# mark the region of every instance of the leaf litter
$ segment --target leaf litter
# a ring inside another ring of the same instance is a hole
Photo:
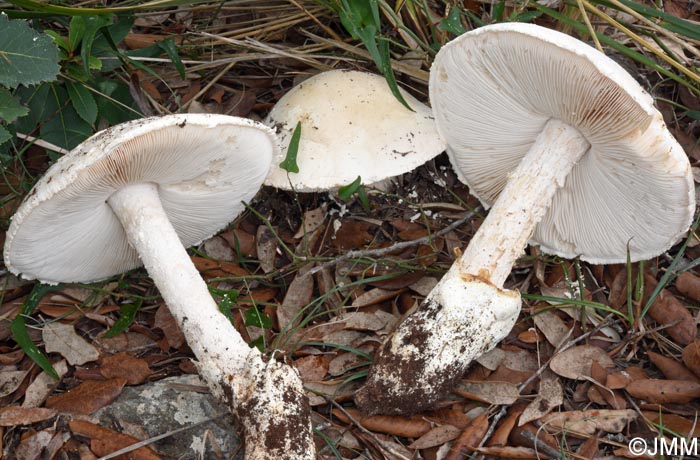
[[[352,397],[367,369],[373,352],[392,328],[429,292],[480,224],[480,215],[426,244],[395,246],[434,234],[478,206],[441,157],[397,180],[388,193],[368,187],[369,213],[355,196],[346,201],[331,193],[298,194],[263,189],[249,211],[223,232],[200,245],[191,258],[211,287],[240,293],[231,308],[234,325],[251,341],[298,367],[325,437],[317,439],[324,459],[336,451],[345,458],[411,458],[462,460],[478,454],[502,458],[544,458],[562,453],[573,458],[612,458],[627,455],[620,446],[635,436],[650,436],[661,427],[689,437],[697,432],[695,420],[700,408],[700,346],[696,322],[700,277],[695,267],[681,272],[652,297],[670,262],[663,257],[646,264],[599,266],[536,255],[521,259],[508,284],[527,295],[518,325],[502,344],[472,365],[451,397],[429,412],[410,417],[364,416],[353,407]],[[61,380],[39,371],[9,335],[8,321],[13,319],[29,290],[5,277],[0,315],[0,423],[20,458],[38,458],[40,451],[96,459],[141,440],[85,418],[117,398],[125,386],[194,371],[183,336],[144,274],[136,270],[106,284],[83,287],[67,286],[63,291],[45,296],[37,310],[52,320],[39,329],[28,328],[30,338],[47,353]],[[167,35],[189,40],[195,46],[211,46],[212,61],[188,64],[184,80],[169,64],[152,64],[160,78],[136,69],[127,77],[152,113],[180,108],[261,118],[286,90],[309,74],[336,64],[374,69],[358,47],[337,41],[337,33],[319,25],[335,20],[316,3],[264,1],[251,5],[248,13],[233,9],[220,19],[210,17],[218,6],[203,4],[196,9],[181,8],[159,14],[138,15],[126,44],[137,50]],[[398,28],[419,54],[413,69],[396,75],[425,100],[427,62],[414,39],[424,39],[426,30],[414,37]],[[103,336],[120,316],[119,305],[141,298],[146,299],[126,329],[111,339]],[[692,129],[667,120],[694,161],[699,161]],[[29,171],[38,175],[48,162],[45,154],[30,151]],[[284,45],[287,51],[268,61],[260,58],[261,45]],[[141,447],[129,453],[131,459],[161,459],[154,449]],[[591,274],[580,292],[573,289],[577,266]],[[237,40],[235,49],[199,34],[200,30]],[[234,72],[221,72],[223,58],[240,57]],[[479,2],[463,2],[474,15],[489,16]],[[351,250],[368,251],[369,255],[333,262]],[[700,257],[700,246],[687,250],[685,264]],[[696,111],[700,105],[684,91],[683,102]],[[674,12],[698,19],[697,12],[681,6]],[[270,22],[286,14],[288,23],[278,29]],[[260,322],[251,325],[245,314],[253,309]],[[431,21],[444,13],[428,5]],[[59,416],[69,421],[48,427]],[[239,22],[247,24],[247,32],[237,32]],[[627,292],[629,272],[635,292]],[[649,302],[648,316],[638,316]],[[643,287],[636,285],[642,270]],[[441,28],[429,31],[443,37]]]

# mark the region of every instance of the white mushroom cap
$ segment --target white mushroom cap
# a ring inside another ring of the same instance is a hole
[[[407,110],[395,97],[382,76],[356,71],[335,70],[321,73],[310,78],[293,88],[279,100],[264,122],[278,131],[280,149],[264,185],[290,190],[290,183],[299,191],[312,191],[333,189],[349,184],[360,175],[364,185],[410,171],[444,151],[445,145],[437,132],[431,109],[401,89],[402,95],[414,111]],[[284,160],[294,129],[300,120],[302,128],[297,160],[300,173],[288,173],[278,165]]]
[[[578,129],[590,144],[590,149],[573,168],[564,185],[555,195],[551,207],[534,232],[531,240],[547,252],[569,258],[577,256],[594,263],[617,263],[625,261],[628,242],[633,261],[654,257],[678,241],[690,225],[695,205],[690,166],[685,153],[668,131],[651,98],[630,75],[616,63],[596,50],[565,34],[530,24],[508,23],[487,26],[468,33],[447,44],[439,54],[431,68],[430,95],[439,130],[448,142],[448,153],[459,177],[487,207],[493,204],[508,179],[508,175],[519,163],[549,119],[558,119]]]
[[[131,121],[97,133],[57,161],[37,183],[14,216],[7,234],[4,255],[5,264],[11,271],[28,279],[38,279],[44,282],[89,282],[102,279],[141,266],[139,256],[127,241],[122,225],[106,201],[120,187],[132,183],[155,183],[163,206],[184,247],[197,244],[220,230],[243,210],[242,201],[249,201],[256,194],[268,172],[275,147],[275,133],[261,124],[239,118],[220,115],[182,114]]]

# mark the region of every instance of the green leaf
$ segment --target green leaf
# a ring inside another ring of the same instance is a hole
[[[59,50],[48,35],[39,33],[34,30],[23,20],[10,20],[5,16],[0,14],[0,84],[12,89],[21,84],[27,86],[42,82],[55,80],[60,69],[58,64]]]
[[[98,88],[101,94],[97,94],[97,104],[100,117],[106,119],[109,125],[114,125],[137,118],[142,116],[136,108],[135,103],[130,94],[128,86],[122,83],[112,80],[104,80],[98,82]]]
[[[18,118],[27,115],[30,110],[22,105],[19,100],[12,95],[9,91],[3,88],[0,88],[0,119],[8,123],[12,123]]]
[[[11,134],[4,126],[0,125],[0,145],[1,145],[9,140],[12,136]]]
[[[84,37],[86,33],[87,29],[87,24],[85,16],[74,16],[71,20],[69,28],[68,43],[68,52],[74,52]]]
[[[107,338],[112,338],[127,330],[133,322],[138,311],[142,305],[144,299],[138,298],[134,303],[124,304],[120,306],[120,317],[104,335]]]
[[[240,294],[240,291],[236,289],[229,289],[227,290],[209,287],[210,293],[217,296],[221,298],[218,302],[219,311],[230,321],[233,321],[232,313],[232,309],[234,305],[237,301]]]
[[[90,74],[90,60],[92,47],[97,31],[104,27],[112,24],[112,17],[108,15],[101,15],[97,16],[91,16],[85,17],[86,30],[82,39],[81,50],[81,56],[86,73]]]
[[[505,8],[505,0],[500,0],[497,4],[493,6],[492,15],[492,17],[495,22],[499,22],[503,20],[503,16]]]
[[[166,53],[173,63],[180,76],[183,80],[186,78],[184,65],[181,60],[175,45],[173,37],[169,37],[168,39],[162,40],[156,43],[162,50],[166,52]]]
[[[273,324],[272,319],[259,310],[255,304],[245,314],[245,319],[244,326],[251,326],[266,329],[271,329]]]
[[[399,102],[409,110],[413,111],[399,90],[392,67],[391,68],[390,61],[389,42],[386,40],[380,40],[379,45],[380,53],[382,57],[381,60],[383,68],[380,67],[390,89],[392,93]]]
[[[51,37],[56,45],[63,50],[68,51],[70,51],[69,45],[67,40],[63,37],[59,35],[56,31],[50,29],[45,31],[45,33]]]
[[[438,28],[442,30],[447,31],[457,36],[466,33],[466,30],[463,26],[461,22],[461,15],[459,10],[456,6],[452,6],[446,18],[442,19],[439,24]]]
[[[351,197],[359,188],[361,184],[361,176],[358,176],[352,183],[342,187],[338,189],[338,196],[344,201],[348,201]]]
[[[41,124],[40,133],[40,137],[47,141],[69,150],[76,146],[94,133],[93,127],[82,119],[70,103],[67,91],[61,85],[51,84],[47,100],[44,102],[58,107],[57,111],[50,113],[48,119]]]
[[[299,168],[297,162],[297,157],[299,145],[301,134],[301,122],[298,122],[291,137],[287,152],[285,159],[281,162],[279,166],[283,169],[289,172],[294,173],[299,173]]]
[[[249,344],[251,348],[256,347],[261,353],[265,351],[264,350],[265,339],[264,335],[261,335]]]
[[[66,87],[72,104],[79,116],[84,120],[92,125],[95,123],[97,116],[97,105],[94,98],[89,90],[83,85],[79,83],[70,82],[66,82]]]
[[[19,313],[13,320],[10,325],[10,330],[13,338],[26,354],[43,370],[58,381],[59,377],[53,368],[46,355],[40,351],[27,332],[25,318],[33,313],[42,298],[47,294],[51,292],[57,291],[63,288],[62,284],[56,285],[48,285],[39,283],[35,285],[20,309]]]

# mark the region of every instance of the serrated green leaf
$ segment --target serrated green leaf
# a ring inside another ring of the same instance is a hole
[[[339,188],[337,193],[340,198],[344,201],[348,201],[355,192],[357,191],[361,184],[361,178],[359,175],[353,182],[345,186]]]
[[[186,78],[184,65],[181,60],[175,45],[173,37],[169,37],[168,39],[162,40],[156,43],[162,50],[166,52],[166,53],[173,63],[180,76],[183,80]]]
[[[301,126],[301,122],[298,122],[291,137],[286,156],[284,160],[278,165],[285,170],[292,173],[299,173],[299,168],[297,162],[297,157],[302,128]]]
[[[259,310],[255,304],[245,314],[245,319],[244,326],[251,326],[266,329],[271,329],[273,324],[272,319]]]
[[[15,97],[7,90],[3,88],[0,88],[0,119],[8,123],[12,123],[18,118],[27,115],[30,110],[22,105],[19,100]]]
[[[95,123],[97,116],[97,105],[94,98],[89,90],[81,84],[72,82],[66,82],[66,87],[72,104],[79,116],[84,120],[92,125]]]
[[[104,335],[105,338],[112,338],[127,330],[133,322],[137,313],[143,302],[143,299],[139,298],[133,303],[120,305],[120,317]]]
[[[58,64],[59,56],[59,49],[48,35],[39,33],[34,30],[24,20],[9,20],[6,16],[0,15],[0,84],[12,89],[21,84],[26,86],[36,84],[45,81],[54,81],[60,69]]]

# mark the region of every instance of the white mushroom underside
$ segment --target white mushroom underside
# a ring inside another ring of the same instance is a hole
[[[290,182],[298,191],[309,191],[333,189],[351,183],[360,175],[364,184],[372,183],[410,171],[445,150],[445,144],[437,132],[431,109],[402,90],[402,94],[414,111],[407,110],[391,92],[383,76],[362,72],[337,70],[322,73],[310,78],[291,90],[275,105],[264,123],[278,130],[279,151],[264,185],[290,190]],[[301,122],[302,129],[297,160],[299,173],[289,173],[278,166],[286,156],[287,149],[297,122]]]
[[[208,127],[206,123],[177,125],[171,121],[160,139],[147,135],[137,135],[116,147],[109,140],[124,137],[123,133],[101,132],[55,163],[37,185],[13,219],[5,249],[5,263],[14,273],[21,273],[23,277],[50,283],[69,281],[88,282],[99,280],[141,266],[138,255],[128,243],[121,224],[106,201],[120,187],[131,182],[157,182],[162,204],[183,245],[189,247],[214,234],[231,221],[243,208],[241,201],[252,200],[268,170],[269,162],[260,161],[260,155],[271,155],[271,136],[259,126],[223,125]],[[129,166],[121,166],[113,173],[114,164],[126,158],[130,159]],[[131,130],[138,131],[140,120],[132,123]],[[118,126],[120,131],[130,132],[127,124]],[[242,155],[235,152],[256,152]]]
[[[450,43],[438,57],[431,72],[431,102],[442,109],[436,113],[439,130],[448,142],[448,153],[461,178],[487,207],[492,205],[508,179],[508,173],[516,167],[548,120],[559,119],[577,128],[591,145],[590,151],[574,167],[565,185],[555,196],[551,207],[535,230],[532,240],[548,252],[566,257],[578,256],[595,263],[625,262],[628,241],[633,261],[651,257],[668,248],[680,238],[690,222],[693,210],[692,185],[684,152],[668,132],[656,133],[663,123],[650,98],[614,61],[596,56],[594,52],[572,51],[575,39],[558,34],[554,37],[536,38],[525,33],[496,31],[488,33],[470,33]],[[638,95],[626,95],[608,76],[616,78]],[[552,52],[550,41],[571,49]]]

